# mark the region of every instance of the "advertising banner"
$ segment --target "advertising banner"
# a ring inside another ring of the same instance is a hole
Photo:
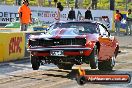
[[[47,7],[39,7],[35,6],[37,7],[33,6],[35,7],[30,7],[32,12],[32,16],[33,18],[37,18],[45,24],[49,24],[54,22],[56,21],[55,17],[58,15],[57,12],[57,8]],[[18,18],[18,14],[17,14],[19,6],[14,6],[0,5],[0,8],[3,8],[1,9],[0,10],[0,23],[8,23],[14,21],[17,16]],[[91,10],[93,17],[94,20],[100,21],[104,23],[110,30],[112,29],[113,15],[113,11],[107,10]],[[83,16],[84,18],[86,9],[75,9],[76,17],[77,20],[81,19],[80,18],[80,16]],[[70,9],[68,8],[64,8],[64,9],[61,13],[61,20],[65,21],[66,20],[67,20],[68,13]]]
[[[0,39],[0,45],[2,45],[2,47],[0,47],[2,50],[1,51],[3,52],[2,57],[3,57],[3,61],[8,61],[18,59],[22,59],[24,57],[25,47],[25,34],[23,33],[0,33],[0,37],[1,41]]]

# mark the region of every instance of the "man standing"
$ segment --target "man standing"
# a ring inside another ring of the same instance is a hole
[[[71,7],[71,11],[70,9],[67,20],[72,20],[76,19],[75,14],[75,10],[74,12],[73,7]]]
[[[55,18],[56,21],[60,21],[61,19],[61,11],[63,11],[63,7],[61,3],[62,2],[58,2],[56,8],[57,6],[57,12]]]
[[[77,16],[76,20],[80,21],[83,20],[84,20],[84,19],[81,12],[78,10]]]
[[[119,34],[120,34],[120,30],[121,22],[121,15],[119,11],[120,10],[116,10],[116,14],[114,15],[115,27],[115,31],[116,35]]]
[[[18,12],[20,20],[21,27],[21,31],[27,31],[28,25],[30,23],[32,23],[31,12],[30,8],[28,7],[29,3],[28,0],[23,0],[23,4],[18,10]]]
[[[131,9],[128,10],[127,19],[127,25],[126,32],[126,36],[128,34],[128,30],[130,30],[129,36],[130,35],[132,35],[132,13]]]
[[[90,10],[90,6],[85,13],[85,19],[88,20],[93,20],[92,14]]]
[[[91,8],[96,10],[97,8],[97,4],[98,0],[92,0],[92,4],[91,2],[92,6],[93,7]]]

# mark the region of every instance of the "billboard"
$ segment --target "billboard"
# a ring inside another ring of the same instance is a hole
[[[0,55],[0,62],[4,61],[8,61],[18,59],[22,59],[24,57],[25,49],[25,34],[23,33],[0,33],[0,39],[1,37],[0,44],[0,48],[2,53]]]
[[[31,8],[30,6],[32,13],[32,17],[37,18],[45,24],[49,24],[55,22],[56,20],[55,18],[57,14],[57,8],[49,7],[44,7],[32,6]],[[19,6],[14,6],[4,5],[0,5],[0,8],[3,8],[1,9],[0,10],[0,23],[8,23],[14,21],[17,16],[18,18],[18,14],[17,14]],[[110,29],[112,29],[113,15],[113,11],[107,10],[91,10],[94,20],[100,21],[106,24],[106,26]],[[70,9],[68,8],[64,8],[64,9],[61,13],[61,20],[65,21],[66,20],[67,20],[68,13]],[[82,16],[85,16],[85,13],[86,9],[75,9],[76,17],[76,19],[79,19],[79,14],[81,13]],[[104,17],[107,17],[107,19],[102,18]]]

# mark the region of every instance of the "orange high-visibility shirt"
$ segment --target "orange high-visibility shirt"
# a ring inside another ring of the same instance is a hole
[[[121,15],[119,14],[115,14],[114,19],[115,17],[115,21],[120,21]]]
[[[21,20],[21,24],[22,23],[28,24],[31,20],[30,18],[31,12],[31,11],[29,7],[25,5],[22,5],[18,10],[19,15],[21,12],[22,14],[22,16],[20,20]]]

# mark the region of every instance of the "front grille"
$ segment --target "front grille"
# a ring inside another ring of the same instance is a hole
[[[41,39],[36,39],[35,41],[29,40],[29,45],[32,46],[46,46],[44,47],[51,46],[64,45],[80,45],[84,46],[86,42],[86,39],[84,38],[63,38],[59,39],[51,39],[47,40]]]

